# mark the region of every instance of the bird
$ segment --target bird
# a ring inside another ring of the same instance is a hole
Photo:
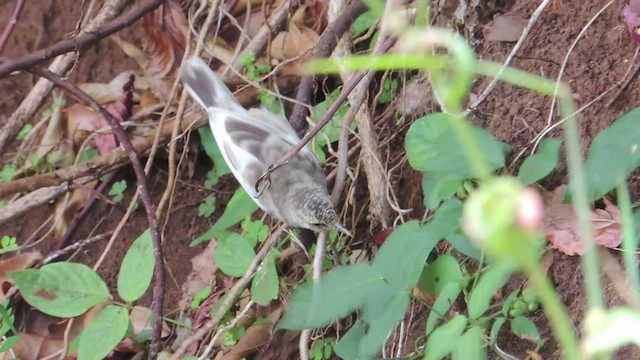
[[[341,225],[336,211],[328,193],[324,173],[317,157],[308,147],[304,147],[285,165],[270,175],[270,180],[263,183],[260,189],[256,189],[256,181],[273,164],[293,148],[301,140],[286,118],[278,115],[263,107],[245,109],[237,100],[230,90],[205,62],[196,55],[185,60],[180,72],[181,82],[188,93],[207,113],[211,130],[223,157],[236,179],[262,210],[289,226],[307,229],[318,232],[336,229],[348,235],[348,230]]]

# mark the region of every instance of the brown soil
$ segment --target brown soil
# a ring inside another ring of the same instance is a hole
[[[193,248],[188,246],[191,239],[207,230],[222,210],[220,206],[210,219],[198,217],[198,206],[209,193],[202,184],[211,165],[202,152],[196,136],[192,137],[184,169],[194,169],[181,172],[166,222],[162,224],[166,267],[170,275],[167,280],[165,314],[176,317],[177,303],[182,294],[179,288],[191,271],[190,260],[204,249],[204,244]],[[590,26],[569,57],[562,79],[571,85],[578,108],[586,105],[609,88],[624,79],[637,47],[630,40],[621,18],[622,2],[615,2]],[[568,49],[580,31],[602,6],[602,2],[554,1],[551,9],[547,10],[536,23],[514,62],[515,67],[555,79]],[[487,128],[500,140],[510,145],[514,155],[528,147],[533,138],[545,128],[551,102],[550,98],[508,85],[500,84],[472,116],[472,121]],[[3,55],[9,57],[24,54],[66,37],[74,32],[79,13],[78,0],[28,2]],[[486,41],[484,37],[493,17],[500,14],[517,15],[527,20],[539,3],[525,0],[510,1],[492,1],[477,8],[477,27],[470,32],[459,27],[475,40],[475,50],[480,58],[500,62],[506,58],[515,43]],[[640,88],[636,79],[621,93],[615,88],[601,99],[588,106],[578,115],[583,145],[587,146],[597,133],[625,113],[637,106],[635,101],[640,95]],[[114,43],[107,39],[82,55],[71,77],[73,81],[107,82],[124,70],[136,68],[136,64],[124,55]],[[586,304],[578,258],[555,255],[549,273],[578,328]],[[111,287],[115,289],[115,282],[122,258],[137,234],[147,227],[143,212],[138,210],[127,224],[99,272]],[[100,200],[82,224],[74,239],[80,239],[114,229],[124,211]],[[0,111],[3,119],[13,112],[35,82],[32,76],[21,74],[2,79]],[[420,175],[405,169],[397,183],[401,206],[415,209],[414,217],[421,217]],[[5,226],[1,233],[24,239],[31,235],[52,211],[48,206],[30,214],[28,219]],[[558,359],[557,347],[541,313],[534,317],[543,336],[548,339],[540,352],[545,359]],[[163,161],[158,161],[149,178],[154,201],[158,201],[166,184],[166,170]],[[501,349],[524,359],[534,345],[505,335],[500,341]],[[103,251],[105,243],[98,243],[74,256],[73,261],[92,264]],[[223,204],[236,186],[233,179],[226,177],[216,191],[217,204]],[[439,15],[438,23],[453,24],[454,4],[448,4]],[[551,187],[566,182],[566,172],[562,168],[542,185]],[[0,24],[6,24],[15,2],[0,2]],[[488,84],[490,79],[479,79],[473,92],[478,95]],[[632,179],[630,188],[636,200],[640,194],[640,185]],[[638,353],[624,352],[619,359],[639,358]],[[128,170],[123,170],[120,175],[133,183],[133,177]],[[421,336],[424,327],[412,326],[415,337]],[[612,291],[608,291],[610,304],[620,302]],[[550,133],[547,137],[561,137],[561,129]],[[148,294],[141,302],[149,306],[151,300]],[[400,138],[395,149],[402,151]],[[418,311],[418,315],[426,317],[426,313]],[[520,164],[517,160],[511,169]]]

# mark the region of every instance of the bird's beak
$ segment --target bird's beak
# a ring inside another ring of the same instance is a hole
[[[352,233],[346,228],[341,224],[339,223],[336,224],[336,229],[346,235],[350,237],[353,237]]]

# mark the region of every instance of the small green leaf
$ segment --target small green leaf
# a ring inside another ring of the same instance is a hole
[[[512,273],[512,271],[509,267],[498,264],[494,264],[481,274],[480,278],[475,287],[471,291],[468,303],[469,317],[472,319],[477,319],[480,317],[487,311],[494,293],[498,289],[505,285]]]
[[[491,328],[490,339],[490,345],[495,345],[497,341],[499,334],[500,331],[502,327],[506,321],[506,317],[500,317],[496,318]]]
[[[354,21],[351,26],[352,38],[355,38],[363,34],[369,30],[375,23],[379,17],[372,10],[368,10],[363,13],[357,17]]]
[[[258,209],[258,205],[254,201],[246,192],[242,187],[239,187],[226,205],[222,215],[213,226],[210,230],[193,240],[190,244],[192,247],[209,240],[218,234],[220,231],[225,230],[236,224],[242,220],[247,216],[253,214]]]
[[[18,335],[14,335],[12,336],[6,337],[0,346],[0,354],[4,353],[8,351],[13,348],[14,345],[20,340],[20,336]]]
[[[209,127],[203,127],[198,129],[198,133],[204,148],[205,152],[213,162],[215,167],[215,172],[218,177],[225,175],[230,173],[230,169],[226,163],[211,131]]]
[[[470,178],[474,175],[458,138],[450,125],[451,120],[449,115],[441,113],[434,113],[416,120],[409,129],[405,138],[405,146],[409,162],[414,169],[421,171],[433,171],[466,178]],[[479,148],[484,155],[490,170],[495,170],[504,166],[506,145],[497,140],[484,129],[472,128],[472,134]]]
[[[126,180],[122,179],[124,180],[117,181],[113,183],[108,193],[109,196],[112,196],[113,201],[117,203],[121,201],[123,198],[124,192],[127,188],[127,184]]]
[[[405,290],[414,286],[418,281],[424,265],[430,252],[440,239],[437,234],[433,233],[430,226],[422,226],[416,221],[412,221],[404,224],[394,230],[385,241],[378,251],[371,265],[380,273],[384,275],[386,282],[400,290]]]
[[[110,298],[108,288],[102,279],[90,268],[83,264],[63,262],[46,265],[39,269],[30,269],[17,272],[9,272],[8,274],[15,282],[23,298],[32,306],[48,315],[59,317],[74,317],[82,314],[92,307],[105,302]]]
[[[484,335],[483,327],[477,326],[466,331],[460,340],[460,342],[453,351],[452,356],[452,360],[482,360],[486,359],[486,355]]]
[[[203,202],[199,205],[199,216],[202,217],[208,217],[212,215],[214,213],[215,209],[215,202],[216,198],[212,195],[210,195],[205,198]]]
[[[248,240],[251,245],[255,247],[258,243],[265,240],[269,233],[269,227],[260,220],[253,221],[248,217],[241,223],[241,227],[244,232],[243,236]]]
[[[425,355],[424,360],[438,360],[447,356],[458,347],[461,341],[462,335],[467,323],[467,318],[461,315],[458,315],[447,323],[434,330],[427,340]]]
[[[148,228],[135,240],[125,255],[119,272],[117,286],[118,292],[121,298],[128,302],[132,302],[140,298],[146,291],[151,281],[153,276],[155,260],[154,257],[154,251],[150,231]]]
[[[526,317],[521,316],[515,318],[511,320],[511,330],[514,334],[520,338],[528,340],[538,344],[542,340],[539,332],[536,326],[533,321]]]
[[[249,267],[256,255],[253,248],[244,237],[235,233],[228,233],[227,236],[223,236],[219,237],[217,247],[214,256],[222,272],[229,276],[238,277],[243,276]]]
[[[463,280],[462,272],[456,258],[448,254],[438,255],[438,258],[432,263],[425,267],[417,286],[421,290],[426,293],[434,296],[438,296],[445,286],[451,283],[455,283],[462,284]]]
[[[127,310],[120,306],[115,306],[111,305],[102,310],[85,330],[81,333],[78,348],[78,360],[97,360],[104,359],[126,335],[129,325],[129,316]]]
[[[258,305],[267,306],[270,302],[270,301],[278,298],[279,290],[279,281],[275,264],[276,254],[272,251],[267,256],[267,257],[258,268],[252,282],[251,291],[251,297]]]
[[[588,200],[593,201],[601,198],[616,187],[618,183],[628,177],[640,164],[640,152],[638,148],[640,140],[640,128],[638,124],[640,117],[640,108],[635,108],[617,120],[611,125],[599,133],[594,139],[591,145],[588,157],[585,164],[584,172],[587,176]],[[569,190],[574,187],[570,183]]]
[[[211,285],[207,285],[200,290],[195,294],[193,299],[190,305],[191,309],[195,309],[199,307],[203,300],[204,300],[210,295],[212,290],[212,286]]]
[[[335,319],[343,317],[362,305],[369,294],[382,285],[385,281],[380,273],[371,266],[362,264],[337,267],[323,275],[319,281],[314,284],[307,282],[296,289],[290,299],[289,306],[278,326],[279,329],[285,329],[298,330],[325,326]]]
[[[25,124],[19,132],[16,137],[16,140],[23,140],[29,133],[32,129],[34,127],[30,124]]]
[[[560,147],[563,141],[556,139],[548,139],[541,142],[537,153],[525,159],[518,173],[518,180],[525,185],[532,184],[544,178],[554,169],[558,162]]]
[[[435,328],[439,320],[445,318],[451,306],[462,291],[462,285],[458,283],[447,283],[440,292],[438,297],[434,303],[427,319],[426,328],[426,335],[430,334]]]
[[[84,150],[80,153],[78,162],[85,162],[93,159],[98,157],[99,155],[98,151],[96,149],[89,147]]]

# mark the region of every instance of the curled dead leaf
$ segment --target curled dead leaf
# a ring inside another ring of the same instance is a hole
[[[7,291],[13,286],[14,282],[5,274],[8,272],[18,271],[31,268],[43,258],[41,253],[37,251],[33,251],[31,252],[21,253],[5,259],[0,260],[0,297],[5,298]]]

